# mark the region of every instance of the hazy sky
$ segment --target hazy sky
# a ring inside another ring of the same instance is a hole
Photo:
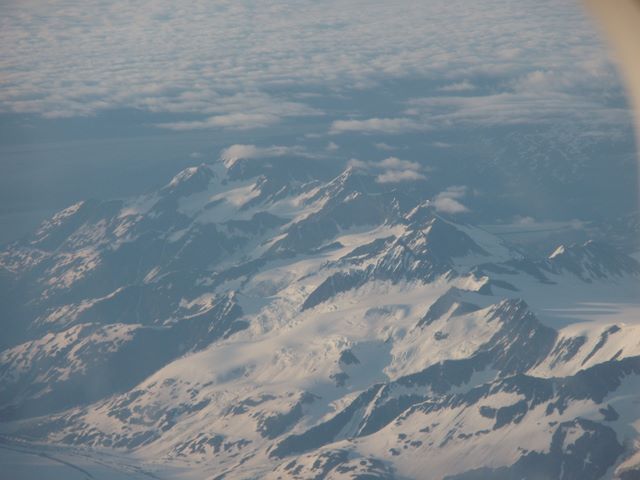
[[[132,2],[19,0],[0,4],[0,140],[1,182],[0,241],[13,238],[47,213],[85,196],[119,196],[156,185],[188,163],[215,160],[222,149],[235,145],[280,146],[315,155],[377,163],[391,154],[412,162],[430,146],[436,153],[464,140],[462,132],[486,129],[505,135],[524,129],[554,133],[552,141],[565,155],[585,156],[584,147],[606,140],[618,142],[617,155],[631,155],[629,114],[617,74],[597,33],[574,0],[300,1],[197,1],[182,3],[143,0]],[[385,177],[391,181],[408,181],[423,173],[408,168],[405,174]]]

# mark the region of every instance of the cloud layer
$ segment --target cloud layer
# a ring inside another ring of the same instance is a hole
[[[575,107],[575,98],[557,87],[565,81],[574,86],[577,78],[592,91],[606,92],[620,87],[607,62],[605,52],[592,27],[580,13],[576,0],[490,0],[479,2],[456,0],[373,2],[362,0],[288,3],[283,0],[235,2],[197,0],[186,5],[150,0],[119,2],[53,0],[49,2],[27,0],[3,4],[0,20],[0,112],[32,113],[52,118],[91,115],[107,109],[132,108],[175,115],[177,119],[159,125],[172,130],[211,129],[247,129],[271,126],[287,118],[321,114],[322,107],[309,107],[305,95],[320,88],[337,92],[371,87],[391,79],[422,78],[440,85],[434,89],[445,97],[416,99],[403,115],[378,114],[363,118],[358,111],[348,118],[328,121],[327,130],[335,134],[354,132],[397,134],[422,130],[440,122],[489,121],[500,124],[527,121],[535,114],[550,114]],[[477,79],[502,79],[498,91],[473,98],[479,88]],[[580,116],[599,104],[583,105]]]
[[[405,133],[413,131],[417,131],[426,128],[420,121],[407,118],[371,118],[364,120],[337,120],[332,123],[330,130],[330,134],[339,134],[343,133],[356,132],[374,134],[378,133],[388,134]]]
[[[451,214],[457,214],[470,212],[468,208],[459,201],[466,196],[467,188],[463,186],[452,186],[435,196],[432,203],[437,212]]]
[[[425,180],[424,167],[418,163],[400,159],[396,157],[389,157],[379,162],[369,161],[365,162],[357,159],[352,159],[348,162],[351,167],[376,173],[376,181],[379,183],[397,183],[410,181]]]
[[[297,146],[284,146],[276,145],[265,147],[259,147],[255,145],[247,144],[235,144],[223,149],[220,153],[220,158],[227,167],[228,167],[238,160],[243,159],[268,158],[280,157],[292,155],[307,157],[312,157],[304,148]]]

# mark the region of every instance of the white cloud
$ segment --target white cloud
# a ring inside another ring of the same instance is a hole
[[[522,216],[518,215],[514,217],[513,222],[515,225],[530,226],[534,225],[537,223],[535,219],[533,217],[529,216]]]
[[[401,182],[423,180],[427,178],[422,172],[426,169],[418,163],[400,159],[396,157],[389,157],[381,161],[376,162],[372,161],[364,161],[356,159],[352,159],[347,163],[350,167],[377,173],[376,180],[379,183],[397,183]]]
[[[376,148],[379,150],[386,151],[392,151],[397,149],[398,148],[383,142],[378,142],[380,143],[375,143],[374,146]]]
[[[351,132],[370,133],[395,134],[404,133],[424,129],[424,125],[411,119],[405,118],[372,118],[364,120],[338,120],[333,122],[330,128],[330,134],[338,134]]]
[[[381,174],[376,177],[376,181],[379,183],[396,183],[408,181],[414,181],[427,179],[425,175],[419,172],[411,170],[390,170],[386,172]]]
[[[216,128],[247,129],[263,127],[275,124],[279,121],[279,117],[273,115],[261,114],[233,113],[225,115],[213,116],[203,121],[188,121],[169,123],[163,123],[156,125],[162,128],[179,131],[190,130],[198,130]]]
[[[326,150],[330,152],[334,152],[338,150],[339,148],[339,146],[334,142],[329,142],[326,147]]]
[[[158,127],[177,131],[190,130],[217,129],[215,128],[243,130],[266,127],[276,124],[284,118],[291,117],[316,116],[322,113],[304,104],[288,101],[257,93],[242,95],[236,94],[232,96],[217,99],[215,104],[188,103],[187,105],[172,102],[163,106],[155,103],[147,105],[153,110],[161,111],[166,108],[173,113],[183,113],[191,109],[197,109],[201,113],[228,112],[223,114],[213,115],[201,120],[160,123]]]
[[[568,93],[562,85],[581,85],[593,95],[577,113],[584,117],[602,106],[597,93],[619,89],[619,82],[606,58],[606,50],[574,1],[542,0],[534,2],[445,0],[380,2],[328,0],[324,2],[302,1],[293,6],[284,0],[236,2],[191,1],[188,9],[158,0],[130,2],[104,2],[100,0],[53,0],[49,2],[23,1],[3,2],[0,20],[0,112],[34,113],[50,118],[85,116],[108,110],[130,108],[175,115],[177,120],[159,126],[176,130],[205,129],[247,129],[274,125],[286,118],[321,114],[323,90],[335,99],[352,89],[381,85],[384,81],[405,78],[430,80],[441,86],[440,93],[479,92],[478,76],[509,87],[506,93],[466,99],[451,97],[438,104],[415,105],[416,119],[383,111],[367,119],[341,119],[329,126],[332,133],[360,132],[393,134],[425,130],[443,120],[478,122],[519,122],[532,118],[525,110],[532,108],[539,115],[581,103],[580,94],[571,98],[559,96],[554,92]]]
[[[465,81],[449,84],[444,86],[438,89],[443,92],[458,92],[475,90],[476,87],[470,82],[467,80],[463,80]]]
[[[625,107],[604,105],[594,99],[587,99],[581,96],[557,91],[545,91],[544,93],[532,92],[505,92],[482,96],[436,97],[413,99],[410,103],[413,110],[418,110],[421,116],[442,127],[450,127],[458,125],[472,125],[493,126],[546,124],[551,125],[560,121],[573,121],[585,124],[607,126],[629,124],[629,110]]]
[[[456,214],[469,212],[469,209],[459,201],[466,196],[467,190],[465,186],[453,186],[440,193],[434,198],[432,203],[437,212],[451,214]]]
[[[458,201],[452,198],[448,197],[438,197],[432,202],[437,212],[452,214],[464,213],[469,211],[468,208]]]
[[[376,164],[381,168],[393,169],[400,170],[412,170],[416,171],[422,168],[418,163],[400,159],[396,157],[389,157]]]
[[[265,147],[259,147],[255,145],[245,144],[235,144],[223,149],[220,153],[220,158],[228,168],[236,161],[242,159],[267,158],[279,157],[293,155],[303,156],[309,158],[313,156],[303,148],[299,146],[282,146],[276,145]]]

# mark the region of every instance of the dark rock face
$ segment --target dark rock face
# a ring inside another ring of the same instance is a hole
[[[462,299],[462,295],[459,289],[453,287],[435,301],[429,308],[429,309],[423,318],[417,324],[418,327],[426,327],[428,326],[448,312],[453,308],[451,316],[461,315],[478,310],[478,307]]]
[[[583,336],[578,336],[580,337],[566,338],[557,343],[550,355],[553,359],[551,366],[552,368],[561,363],[567,362],[568,361],[575,357],[578,352],[585,343],[587,339]]]
[[[340,259],[339,265],[352,267],[347,271],[332,274],[311,293],[303,305],[303,310],[313,307],[328,300],[336,295],[356,288],[371,280],[379,280],[395,282],[415,280],[430,282],[446,274],[454,274],[455,258],[470,255],[484,256],[489,255],[466,234],[447,222],[436,217],[431,217],[426,223],[415,230],[410,230],[400,238],[391,237],[377,240],[355,249]],[[442,299],[434,308],[438,311],[453,303],[456,293],[452,290],[449,296]],[[476,307],[472,304],[462,302],[458,306],[457,315],[471,311]],[[356,268],[366,260],[370,260],[370,265],[363,269]],[[427,316],[435,316],[435,311]]]
[[[333,197],[324,205],[322,209],[291,225],[288,229],[286,236],[274,243],[270,251],[271,255],[294,254],[306,253],[317,248],[330,239],[335,237],[341,230],[359,226],[384,224],[386,222],[397,222],[401,220],[403,212],[400,199],[394,194],[384,195],[356,192],[347,196],[338,203],[338,197]]]
[[[495,365],[506,374],[513,374],[526,371],[534,366],[545,358],[554,346],[557,334],[555,330],[541,325],[537,318],[530,312],[526,303],[520,300],[509,300],[502,302],[494,309],[489,321],[500,321],[502,326],[486,347],[493,352]]]
[[[603,420],[608,422],[612,422],[617,420],[619,419],[619,415],[617,411],[610,405],[607,405],[607,408],[603,408],[599,409],[599,411],[603,416]]]
[[[640,275],[640,263],[605,244],[590,241],[582,245],[571,245],[567,247],[560,247],[548,260],[545,266],[552,272],[558,272],[567,271],[588,282],[598,279],[606,278],[612,275],[620,276],[627,275]]]
[[[340,355],[339,362],[344,364],[347,365],[360,364],[360,362],[356,356],[355,356],[351,350],[347,349],[347,350],[342,351]]]
[[[502,322],[502,328],[469,360],[446,361],[361,394],[356,400],[330,420],[311,429],[303,434],[287,437],[271,454],[282,456],[308,451],[344,438],[355,438],[373,434],[393,422],[401,422],[417,411],[432,412],[460,407],[473,408],[479,404],[480,415],[494,420],[493,431],[525,421],[530,411],[545,403],[550,414],[554,409],[564,410],[570,401],[587,399],[600,404],[608,392],[615,391],[623,377],[639,374],[640,357],[597,366],[563,379],[542,379],[522,374],[548,355],[555,342],[555,331],[541,326],[522,301],[510,300],[501,303],[488,312],[488,322]],[[613,447],[606,449],[598,460],[605,471],[622,452],[613,430],[601,424],[577,418],[575,426],[585,429],[587,437],[597,443],[596,449],[613,439]],[[466,393],[449,394],[450,389],[468,383],[473,374],[490,367],[497,369],[504,378],[472,389]],[[554,437],[554,456],[546,460],[549,469],[556,468],[564,454],[560,446],[572,423],[561,424]],[[483,399],[499,392],[516,393],[525,398],[511,405],[495,408],[482,403]],[[529,466],[528,460],[523,460],[523,466],[503,478],[518,478]],[[606,421],[613,421],[617,412],[608,407],[601,410]],[[591,455],[591,450],[575,450],[576,459]],[[523,478],[536,478],[548,471],[540,469]],[[486,478],[484,471],[468,478]],[[576,460],[566,460],[575,471]],[[600,385],[586,378],[600,378]],[[585,440],[579,444],[585,449],[589,448]],[[352,425],[351,430],[344,430],[347,424]]]
[[[53,356],[50,350],[40,350],[36,343],[18,346],[32,354],[31,369],[10,382],[4,382],[0,391],[0,418],[5,420],[40,415],[75,405],[90,403],[111,394],[128,390],[146,377],[182,354],[205,347],[215,340],[247,327],[238,320],[243,312],[231,297],[223,297],[211,308],[201,313],[180,320],[175,324],[163,327],[117,324],[80,324],[60,333],[53,341],[59,344]],[[6,378],[12,374],[15,363],[21,359],[17,349],[15,355],[8,357],[10,361],[0,366],[0,377]],[[72,362],[81,361],[82,370],[68,376],[65,371]],[[26,397],[28,401],[19,400]]]
[[[640,469],[632,469],[621,472],[619,476],[620,480],[640,480]]]
[[[503,480],[528,480],[564,478],[574,480],[584,479],[593,480],[601,478],[614,463],[624,450],[618,442],[614,431],[602,425],[585,419],[578,418],[572,421],[559,424],[553,435],[548,453],[530,452],[524,455],[512,466],[495,469],[484,468],[445,478],[449,480],[477,480],[489,478]]]
[[[330,276],[309,295],[302,306],[302,310],[310,309],[340,293],[348,291],[362,285],[366,278],[366,273],[359,271],[350,271],[345,273],[340,272]]]
[[[288,411],[261,417],[258,424],[258,432],[264,437],[271,439],[276,438],[292,428],[304,415],[304,406],[313,403],[316,398],[311,394],[306,393],[301,396],[300,400],[293,405]]]
[[[175,198],[185,197],[205,190],[215,175],[210,166],[204,164],[184,170],[174,177],[170,183],[160,190],[160,193],[166,197]]]
[[[400,415],[428,404],[429,409],[444,408],[461,403],[471,405],[490,392],[483,387],[472,391],[466,396],[446,396],[449,391],[468,382],[474,373],[490,367],[498,370],[503,375],[512,375],[525,371],[542,359],[555,343],[555,332],[541,326],[522,300],[503,301],[488,313],[488,322],[500,321],[503,327],[473,357],[463,360],[448,360],[432,366],[420,372],[402,377],[387,385],[379,386],[362,394],[344,410],[330,420],[315,427],[303,434],[289,437],[271,453],[279,456],[302,452],[335,441],[344,435],[357,437],[371,434],[378,431],[397,419]],[[539,401],[547,401],[552,397],[553,387],[551,383],[523,377],[518,383],[511,383],[518,377],[507,377],[501,387],[508,391],[513,387],[526,393],[531,400],[497,410],[493,415],[496,419],[494,430],[505,425],[519,422]],[[356,429],[349,432],[340,431],[348,423],[357,425]],[[371,402],[365,410],[366,414],[359,414],[366,402]],[[362,415],[356,420],[354,415]],[[397,390],[407,392],[398,394]],[[412,388],[411,393],[405,391]]]
[[[291,455],[308,451],[330,443],[336,439],[346,424],[362,409],[370,402],[377,393],[381,387],[375,386],[359,395],[356,400],[332,419],[324,423],[318,425],[299,435],[291,435],[283,440],[270,452],[270,456],[280,458]]]
[[[606,343],[610,335],[617,333],[620,329],[618,326],[614,325],[604,331],[601,335],[599,340],[588,355],[583,359],[582,365],[586,364]]]
[[[373,458],[353,458],[348,450],[331,450],[310,458],[305,458],[306,462],[297,459],[284,464],[278,469],[289,478],[302,480],[310,479],[319,480],[339,475],[358,480],[391,480],[396,478],[393,469],[383,461]]]

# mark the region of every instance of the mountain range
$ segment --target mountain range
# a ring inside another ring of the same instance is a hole
[[[426,181],[385,182],[365,168],[327,169],[315,158],[285,156],[276,158],[234,158],[184,169],[160,189],[132,198],[109,201],[87,200],[63,209],[22,240],[6,245],[0,253],[0,299],[4,334],[0,338],[0,448],[46,455],[89,478],[99,478],[105,467],[127,478],[425,479],[640,479],[640,264],[628,254],[600,241],[559,245],[548,256],[535,255],[474,224],[438,210]]]

